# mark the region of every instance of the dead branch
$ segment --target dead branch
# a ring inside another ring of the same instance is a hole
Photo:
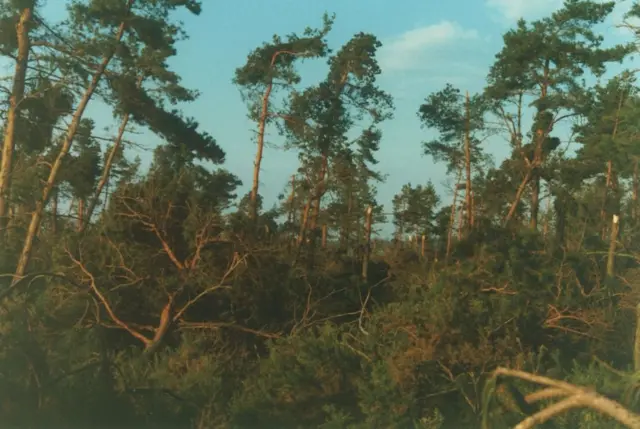
[[[236,253],[231,263],[222,277],[217,283],[206,288],[191,299],[179,310],[175,314],[172,320],[175,322],[181,319],[184,314],[187,310],[189,308],[202,298],[207,295],[217,290],[229,287],[225,285],[225,283],[229,276],[234,273],[239,265],[246,262],[247,254],[241,257]]]
[[[216,330],[222,328],[227,328],[231,329],[256,335],[265,338],[276,339],[281,337],[281,333],[275,333],[252,329],[235,324],[231,323],[215,322],[194,322],[180,321],[179,325],[181,329],[207,329]]]
[[[640,415],[631,412],[618,403],[583,387],[518,370],[513,370],[505,368],[497,368],[494,373],[495,378],[501,376],[516,378],[544,386],[545,388],[525,398],[529,403],[554,397],[565,396],[566,398],[547,407],[521,421],[514,429],[530,429],[537,425],[545,422],[562,413],[575,408],[589,408],[612,418],[631,429],[640,429]]]
[[[131,324],[125,322],[118,317],[107,299],[97,286],[95,277],[80,260],[73,256],[69,250],[65,249],[66,253],[71,260],[82,272],[88,279],[90,289],[102,305],[112,321],[119,327],[124,330],[144,344],[146,351],[155,351],[161,341],[166,333],[172,321],[170,317],[173,301],[173,296],[169,296],[168,302],[166,303],[161,312],[160,321],[155,331],[153,338],[150,338],[143,334]]]
[[[177,257],[171,247],[163,236],[163,235],[156,223],[151,220],[150,216],[142,214],[135,210],[126,202],[126,198],[121,198],[122,204],[126,207],[129,212],[122,212],[118,213],[120,216],[132,218],[144,226],[148,231],[153,232],[160,242],[164,252],[175,266],[180,270],[184,270],[184,266]],[[170,211],[172,206],[170,202],[169,204],[168,211]]]

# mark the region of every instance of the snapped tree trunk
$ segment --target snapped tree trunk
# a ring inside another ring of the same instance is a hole
[[[33,1],[30,6],[23,9],[16,25],[16,32],[18,47],[18,54],[16,60],[13,82],[12,92],[9,100],[2,152],[2,157],[0,165],[0,245],[3,243],[9,219],[8,215],[10,202],[11,180],[15,148],[15,137],[17,121],[20,105],[24,97],[26,75],[30,48],[29,32],[33,9]]]
[[[32,252],[35,238],[39,231],[43,215],[44,209],[48,202],[55,184],[64,159],[68,153],[75,137],[81,120],[88,105],[115,52],[115,48],[103,57],[101,62],[95,71],[90,82],[85,91],[75,111],[58,155],[53,163],[42,193],[42,197],[36,202],[36,207],[32,214],[30,223],[27,232],[22,251],[19,258],[14,277],[13,282],[17,281],[25,274]],[[126,23],[122,21],[115,36],[114,45],[117,46],[121,40],[125,31]],[[127,6],[127,10],[130,11],[135,0],[128,0]]]
[[[524,192],[527,186],[532,175],[532,169],[528,167],[527,171],[516,192],[516,194],[510,206],[510,208],[504,220],[504,225],[508,224],[515,214],[517,207],[521,200]]]

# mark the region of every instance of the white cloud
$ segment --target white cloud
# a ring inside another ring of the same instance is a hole
[[[623,25],[626,24],[636,27],[640,27],[640,19],[635,17],[625,19],[624,15],[631,9],[632,2],[623,0],[616,3],[613,11],[608,20],[613,27],[615,27],[617,34],[624,36],[630,36],[635,34],[633,30]]]
[[[479,36],[476,30],[469,29],[465,29],[456,23],[448,21],[441,21],[440,23],[424,27],[417,28],[406,32],[385,42],[380,54],[380,61],[381,67],[385,72],[392,71],[402,71],[410,69],[420,63],[422,59],[436,48],[442,47],[458,42],[479,39]]]
[[[549,14],[562,6],[564,0],[486,0],[485,5],[490,9],[498,13],[502,21],[506,21],[509,25],[523,18],[527,20],[536,19]]]

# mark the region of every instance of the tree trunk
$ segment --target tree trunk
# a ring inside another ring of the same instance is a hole
[[[271,81],[267,86],[262,98],[261,112],[259,124],[257,143],[257,150],[254,163],[253,181],[250,198],[250,218],[255,221],[257,219],[258,211],[258,196],[259,188],[260,168],[263,155],[266,124],[268,117],[269,98],[274,84]],[[276,57],[275,54],[272,61],[272,67]]]
[[[537,230],[538,224],[539,211],[540,203],[540,183],[541,181],[539,173],[536,170],[535,175],[532,181],[531,186],[531,191],[530,228],[533,230]]]
[[[23,9],[16,25],[16,32],[18,47],[18,52],[15,67],[12,92],[9,100],[2,153],[2,157],[0,165],[0,244],[2,243],[6,233],[6,229],[8,222],[8,208],[10,204],[11,180],[15,147],[15,141],[16,125],[20,104],[24,98],[25,84],[30,47],[29,32],[29,26],[32,16],[33,1],[30,6]]]
[[[363,256],[362,269],[362,279],[366,282],[368,278],[368,267],[371,251],[371,244],[372,222],[372,207],[368,206],[366,211],[365,220],[365,243]]]
[[[601,209],[602,235],[603,241],[606,237],[607,226],[606,213],[608,194],[608,190],[612,187],[613,179],[613,166],[612,161],[610,158],[607,162],[607,168],[605,188],[604,187],[603,193]],[[612,140],[615,141],[619,124],[619,118],[623,103],[624,99],[624,94],[620,94],[620,96],[615,118],[614,127],[612,131]]]
[[[61,148],[52,166],[40,200],[36,202],[36,207],[32,214],[31,219],[24,242],[22,251],[18,261],[13,281],[15,282],[25,274],[31,255],[35,238],[39,231],[44,209],[50,197],[63,161],[69,151],[83,115],[98,85],[115,53],[115,48],[105,55],[97,68],[79,103],[73,116]],[[114,39],[114,45],[117,46],[121,40],[125,31],[126,24],[123,20]],[[130,11],[135,0],[128,0],[127,6],[127,10]]]
[[[78,200],[77,213],[77,230],[80,231],[84,230],[84,224],[85,216],[84,218],[85,210],[85,202],[84,198],[79,198]]]
[[[350,187],[349,189],[348,194],[347,208],[346,219],[343,224],[342,233],[343,241],[342,245],[344,250],[347,251],[349,250],[350,242],[352,214],[353,208],[353,193]]]
[[[634,343],[634,370],[636,373],[640,371],[640,304],[637,304],[636,309],[636,325]]]
[[[289,198],[289,206],[288,221],[291,228],[291,238],[295,237],[295,233],[293,227],[295,220],[295,211],[296,213],[295,206],[295,174],[291,176],[291,192]]]
[[[636,221],[638,217],[638,204],[639,182],[639,176],[638,172],[639,168],[639,160],[636,158],[634,162],[633,176],[632,181],[633,181],[632,186],[633,186],[632,197],[632,216]]]
[[[300,227],[298,239],[298,246],[302,245],[305,239],[306,233],[309,214],[312,198],[310,197],[307,202],[302,213]]]
[[[456,183],[454,186],[454,191],[449,224],[447,238],[447,244],[445,258],[445,264],[448,263],[451,251],[452,246],[453,234],[453,229],[455,224],[455,220],[457,207],[458,185],[462,171],[460,169]]]
[[[52,233],[55,235],[57,232],[57,220],[58,204],[58,200],[59,196],[57,190],[55,190],[52,199],[52,206],[51,210],[52,210],[51,218],[52,226]]]
[[[471,131],[470,118],[470,100],[468,90],[466,93],[466,125],[465,148],[465,159],[466,181],[465,197],[466,199],[466,213],[467,231],[473,228],[473,221],[472,190],[471,167],[471,148],[470,135]]]
[[[324,249],[326,249],[327,243],[327,226],[328,225],[324,224],[322,226],[322,236],[321,247]]]
[[[523,194],[528,184],[532,174],[532,169],[528,168],[527,172],[517,190],[513,201],[512,202],[508,213],[504,220],[504,225],[507,225],[513,217],[516,211],[517,207],[521,200]]]
[[[126,113],[123,118],[113,145],[110,149],[104,166],[102,175],[98,183],[95,191],[90,201],[86,211],[86,222],[82,223],[79,231],[82,232],[86,229],[86,225],[90,223],[101,194],[109,179],[115,157],[122,143],[124,134],[130,117],[130,113]]]
[[[613,215],[612,220],[610,239],[608,255],[607,264],[607,277],[611,279],[614,277],[615,271],[615,260],[617,243],[619,228],[619,218],[617,215]]]
[[[550,190],[550,186],[548,186],[548,190],[549,194],[547,198],[545,214],[544,218],[543,233],[543,237],[546,238],[548,234],[549,226],[550,211],[551,199]]]
[[[606,204],[608,196],[608,191],[611,185],[613,168],[611,159],[607,163],[607,169],[605,185],[602,196],[601,213],[600,212],[602,225],[601,235],[603,240],[605,239],[606,235],[607,228],[606,217]]]
[[[263,157],[264,143],[266,128],[266,124],[269,117],[269,102],[273,87],[273,80],[271,79],[266,86],[261,103],[261,111],[258,128],[257,150],[254,162],[253,182],[250,197],[250,219],[257,220],[257,206],[259,191],[259,182],[261,161]],[[277,51],[272,56],[270,64],[270,71],[272,70],[279,55],[284,54],[288,54],[295,55],[295,53],[290,51]]]
[[[326,190],[325,185],[325,181],[328,168],[328,156],[325,152],[322,155],[318,184],[318,190],[316,194],[315,199],[313,206],[313,210],[310,222],[310,230],[313,231],[316,229],[317,221],[319,216],[320,208],[322,197]]]

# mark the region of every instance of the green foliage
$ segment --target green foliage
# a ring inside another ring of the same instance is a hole
[[[122,1],[75,0],[67,2],[69,15],[56,38],[40,18],[31,23],[34,42],[25,97],[18,112],[9,230],[1,250],[0,329],[0,409],[4,424],[14,427],[267,428],[507,428],[554,402],[549,399],[533,404],[524,400],[536,387],[493,375],[497,367],[515,368],[593,388],[636,413],[638,409],[638,377],[632,349],[640,276],[637,131],[637,87],[629,72],[590,88],[582,79],[586,74],[602,78],[607,63],[623,59],[631,50],[627,45],[606,48],[594,28],[610,14],[614,3],[569,0],[552,16],[529,23],[522,21],[505,35],[484,92],[467,98],[451,84],[427,96],[417,111],[423,126],[439,133],[423,150],[436,162],[444,162],[451,173],[465,167],[464,143],[468,136],[471,153],[473,224],[459,229],[460,206],[441,198],[432,183],[402,185],[388,214],[375,194],[385,176],[377,168],[383,122],[392,118],[393,100],[379,85],[378,38],[361,32],[332,52],[326,39],[335,19],[325,14],[322,27],[273,39],[252,51],[234,76],[255,122],[277,123],[288,148],[299,150],[300,165],[279,206],[241,191],[239,177],[221,167],[226,154],[216,140],[176,106],[198,98],[167,65],[187,31],[173,16],[181,8],[198,15],[201,4],[188,0],[133,1],[130,11]],[[113,109],[114,117],[146,128],[162,138],[148,170],[129,157],[127,139],[105,151],[98,130],[89,115],[81,114],[69,153],[60,153],[67,124],[97,67],[105,58],[110,60],[94,95]],[[42,220],[26,275],[8,287],[24,240],[30,213],[41,208]],[[16,49],[15,15],[27,3],[0,1],[0,51],[7,55]],[[555,417],[546,427],[589,429],[611,424],[591,409]],[[505,131],[514,153],[493,168],[483,142],[497,131]],[[574,128],[580,148],[571,158],[552,129],[566,114],[578,119]],[[298,62],[328,58],[322,81],[306,87]],[[60,157],[62,168],[51,184],[55,197],[44,206],[39,199],[53,163]],[[541,226],[525,227],[524,217],[536,213],[543,199],[549,203]],[[272,86],[285,92],[284,104],[260,105]],[[610,255],[610,214],[621,215],[620,232]],[[84,202],[104,201],[94,215],[82,220]],[[377,236],[391,214],[397,238]],[[529,133],[522,126],[528,103],[534,108]],[[112,36],[122,24],[126,36],[116,45]],[[424,236],[425,244],[404,241],[405,235]],[[612,257],[615,277],[606,271]]]

